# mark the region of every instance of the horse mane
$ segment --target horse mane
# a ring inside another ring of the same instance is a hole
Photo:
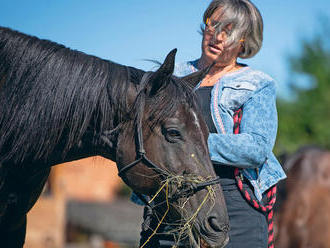
[[[127,93],[128,85],[132,82],[138,84],[144,72],[138,69],[125,66],[71,49],[64,46],[48,40],[44,40],[6,28],[0,27],[0,162],[11,160],[18,162],[33,154],[33,159],[45,159],[55,149],[59,142],[64,142],[63,154],[67,153],[82,137],[93,120],[94,130],[110,130],[126,119],[136,118],[138,105],[134,105],[130,112],[127,105]],[[166,77],[167,84],[160,92],[151,98],[147,98],[149,109],[149,119],[151,127],[168,117],[173,115],[179,103],[186,102],[190,105],[194,105],[194,99],[192,89],[178,78],[172,77]]]
[[[45,158],[53,150],[62,137],[66,137],[64,152],[68,151],[82,136],[85,132],[92,119],[99,120],[98,130],[114,127],[116,121],[122,118],[119,113],[114,113],[114,105],[116,109],[125,107],[125,98],[121,97],[125,94],[128,81],[127,67],[70,49],[51,41],[44,40],[5,28],[0,27],[0,146],[1,152],[0,161],[11,159],[21,161],[29,154],[34,154],[34,158]]]

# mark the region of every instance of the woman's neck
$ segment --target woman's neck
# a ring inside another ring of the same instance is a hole
[[[219,79],[223,76],[228,73],[233,72],[243,67],[243,66],[237,63],[235,59],[233,61],[226,65],[216,64],[212,67],[208,74],[205,77],[202,82],[200,86],[212,86],[216,83],[217,83]],[[200,58],[197,65],[199,69],[202,69],[210,65],[211,63],[202,58],[204,57]]]

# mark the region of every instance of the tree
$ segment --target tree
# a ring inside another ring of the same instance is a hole
[[[320,21],[320,31],[313,38],[302,40],[300,53],[289,57],[290,70],[292,74],[304,74],[310,76],[314,82],[308,88],[299,86],[299,82],[290,83],[290,87],[295,99],[294,101],[290,101],[282,99],[278,99],[279,124],[277,143],[275,147],[275,153],[288,152],[292,152],[304,145],[314,144],[325,148],[330,149],[330,45],[330,28],[328,19],[324,19]]]

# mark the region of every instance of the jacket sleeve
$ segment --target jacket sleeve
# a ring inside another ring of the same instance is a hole
[[[208,144],[212,160],[228,165],[231,165],[242,168],[256,168],[263,165],[272,152],[276,137],[278,124],[276,105],[276,95],[274,82],[269,82],[263,87],[255,91],[251,97],[242,105],[243,114],[240,127],[240,134],[224,134],[210,133],[208,140]]]

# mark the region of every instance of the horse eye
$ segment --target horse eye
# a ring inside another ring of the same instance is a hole
[[[165,134],[166,139],[170,142],[175,142],[182,138],[180,131],[177,131],[179,130],[172,128],[168,128],[170,129],[166,129],[166,136]]]
[[[167,134],[174,137],[178,137],[181,136],[180,132],[178,130],[174,129],[169,129],[168,131],[167,129]]]

